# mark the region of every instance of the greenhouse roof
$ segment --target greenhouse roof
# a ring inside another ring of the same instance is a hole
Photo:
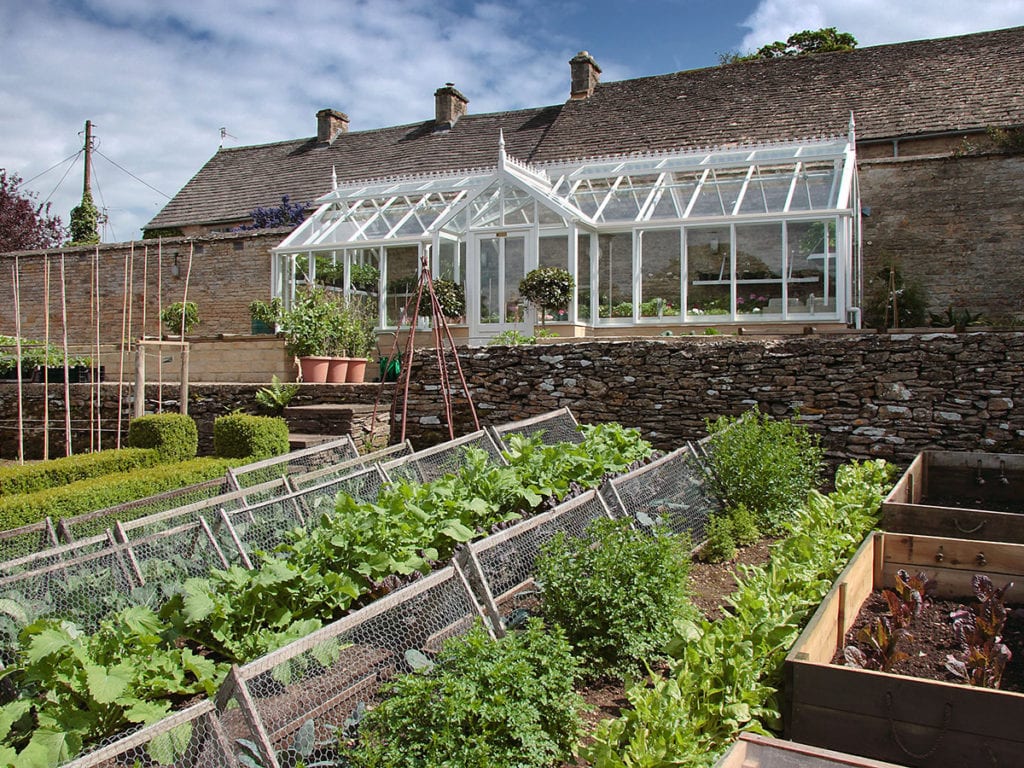
[[[579,161],[528,165],[507,155],[503,138],[499,138],[498,162],[489,168],[364,181],[339,185],[318,200],[318,210],[279,245],[278,253],[395,241],[419,241],[444,231],[456,237],[470,229],[523,225],[564,226],[571,221],[593,230],[630,226],[636,223],[684,221],[740,216],[770,216],[841,211],[850,208],[854,147],[852,138],[587,159]]]

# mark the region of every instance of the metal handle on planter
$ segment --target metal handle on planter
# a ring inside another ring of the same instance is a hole
[[[951,719],[952,705],[948,701],[944,703],[943,719],[940,733],[934,743],[928,751],[923,753],[917,753],[912,751],[905,746],[898,735],[896,729],[896,724],[892,714],[893,700],[893,695],[891,691],[886,691],[885,697],[886,707],[886,714],[889,721],[892,738],[898,747],[908,756],[917,760],[926,760],[936,752],[944,739]]]
[[[975,533],[979,531],[983,528],[985,524],[984,520],[980,521],[977,525],[970,529],[962,527],[958,519],[954,518],[954,524],[958,531],[966,534],[970,534]]]

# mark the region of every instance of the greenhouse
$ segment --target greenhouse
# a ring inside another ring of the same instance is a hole
[[[496,166],[490,168],[332,185],[332,191],[318,200],[318,210],[274,250],[273,286],[287,306],[299,287],[329,272],[338,290],[377,294],[380,329],[400,328],[421,267],[428,264],[432,275],[464,287],[466,314],[454,320],[471,343],[483,342],[501,332],[515,330],[529,334],[542,319],[519,295],[519,281],[538,265],[565,268],[575,277],[575,296],[568,306],[549,311],[544,323],[564,336],[646,334],[725,324],[859,324],[858,206],[853,128],[848,138],[535,164],[511,158],[499,136]],[[354,278],[370,274],[375,285]]]

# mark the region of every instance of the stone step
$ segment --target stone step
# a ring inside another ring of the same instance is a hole
[[[353,423],[368,420],[373,413],[373,406],[360,404],[325,404],[291,406],[285,409],[282,415],[286,421],[291,432],[302,434],[315,434],[338,436],[352,433]]]
[[[289,433],[289,446],[292,451],[305,449],[333,441],[338,439],[338,435],[330,434],[315,434]]]

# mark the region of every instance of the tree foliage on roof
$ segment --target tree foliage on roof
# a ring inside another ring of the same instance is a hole
[[[245,225],[235,228],[236,231],[276,228],[288,226],[297,226],[304,221],[306,212],[309,207],[309,203],[291,203],[289,195],[283,195],[281,205],[274,207],[258,207],[252,210],[249,214],[253,221],[253,225]]]
[[[66,233],[64,225],[58,216],[50,214],[50,203],[36,203],[35,194],[20,191],[22,180],[18,174],[0,168],[0,253],[14,251],[42,249],[59,246],[64,239]]]
[[[720,63],[724,64],[758,60],[792,57],[819,53],[855,50],[858,42],[852,34],[838,31],[834,26],[815,30],[806,30],[792,34],[784,41],[777,41],[763,46],[755,52],[747,54],[731,53],[720,55]]]

